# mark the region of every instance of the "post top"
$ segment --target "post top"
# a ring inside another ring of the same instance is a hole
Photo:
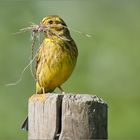
[[[70,100],[73,101],[71,100],[78,102],[89,102],[91,101],[96,102],[102,104],[107,104],[104,100],[96,95],[88,94],[84,94],[68,93],[64,94],[58,93],[49,93],[45,94],[33,94],[29,99],[29,101],[36,102],[36,101],[41,102],[45,102],[48,98],[59,97],[57,96],[61,97],[60,96],[66,100]]]

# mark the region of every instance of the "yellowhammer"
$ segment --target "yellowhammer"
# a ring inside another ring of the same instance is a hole
[[[41,23],[42,24],[47,27],[48,30],[45,33],[45,37],[40,47],[40,49],[37,57],[36,74],[37,83],[36,84],[36,92],[38,93],[51,92],[57,87],[59,87],[68,79],[72,72],[75,66],[77,58],[78,52],[75,43],[71,37],[68,29],[66,26],[65,22],[58,16],[48,16],[44,18],[43,19]]]
[[[51,92],[57,87],[61,89],[62,91],[61,85],[68,79],[72,72],[75,66],[78,54],[78,51],[76,45],[74,41],[71,37],[70,33],[64,21],[58,16],[48,16],[44,18],[43,19],[38,30],[42,30],[44,33],[44,39],[39,49],[39,51],[37,55],[36,72],[36,93],[44,93]],[[26,120],[23,124],[22,128],[28,129],[27,128],[27,120],[28,122],[27,118]],[[45,31],[44,29],[45,26]]]

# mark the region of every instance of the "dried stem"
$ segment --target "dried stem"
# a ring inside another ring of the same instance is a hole
[[[32,65],[38,53],[39,48],[36,52],[34,57],[34,49],[38,33],[42,33],[41,32],[45,33],[50,32],[51,34],[55,34],[55,35],[63,40],[67,41],[71,41],[65,37],[60,36],[57,32],[50,30],[50,26],[48,26],[50,25],[46,26],[41,23],[39,25],[37,24],[32,23],[29,27],[26,27],[19,30],[20,31],[13,34],[18,34],[26,32],[30,32],[29,31],[32,33],[32,38],[31,53],[31,59],[30,61],[26,66],[21,73],[19,80],[16,81],[16,82],[8,84],[5,85],[8,86],[16,85],[21,82],[23,75],[27,68],[30,66],[30,70],[33,77],[36,82],[35,73],[34,75],[33,70],[32,66],[34,65]],[[68,26],[63,26],[63,27],[75,32],[86,36],[87,37],[92,37],[91,35],[83,33],[80,31],[76,30],[72,28],[66,27]]]

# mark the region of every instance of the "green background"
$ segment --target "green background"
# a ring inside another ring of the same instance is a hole
[[[108,130],[110,139],[136,139],[140,138],[140,54],[140,0],[76,0],[51,0],[53,1],[37,0],[28,1],[20,0],[1,0],[0,3],[0,139],[27,139],[27,133],[20,130],[21,123],[27,113],[27,103],[28,99],[35,91],[35,83],[30,73],[29,68],[24,74],[22,80],[18,85],[5,87],[5,84],[16,81],[20,76],[20,74],[24,67],[28,64],[31,51],[31,42],[32,44],[30,33],[26,33],[15,35],[11,34],[16,32],[21,28],[29,26],[31,22],[38,23],[40,22],[42,18],[48,15],[58,15],[62,17],[69,27],[79,30],[84,33],[92,34],[92,38],[89,38],[77,33],[71,31],[71,34],[77,45],[79,50],[79,55],[77,64],[74,72],[71,77],[63,86],[66,92],[95,94],[107,101],[109,107],[108,110]]]

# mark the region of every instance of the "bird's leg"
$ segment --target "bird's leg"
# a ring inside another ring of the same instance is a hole
[[[45,94],[45,89],[46,88],[42,87],[43,94]]]
[[[64,90],[60,87],[62,86],[58,86],[58,87],[63,95],[64,94],[65,94]]]

